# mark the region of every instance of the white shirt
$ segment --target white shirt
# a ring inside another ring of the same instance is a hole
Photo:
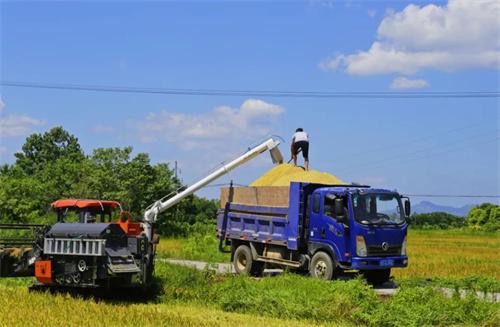
[[[294,142],[305,141],[307,141],[308,143],[309,139],[308,134],[305,132],[296,132],[293,136],[293,138]]]

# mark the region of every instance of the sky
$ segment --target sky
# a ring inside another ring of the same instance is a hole
[[[38,2],[0,1],[0,76],[2,81],[154,88],[348,92],[429,92],[500,91],[500,3],[496,1],[444,1],[226,1],[142,2],[136,1]],[[302,98],[259,96],[196,96],[37,89],[0,86],[0,164],[13,162],[27,135],[46,131],[59,124],[76,136],[88,155],[96,148],[133,146],[134,153],[147,152],[153,163],[177,161],[181,178],[190,185],[222,162],[234,157],[271,134],[283,137],[282,152],[289,158],[290,137],[301,126],[310,136],[310,168],[332,173],[347,182],[358,182],[397,190],[406,194],[451,194],[500,195],[500,107],[498,98],[416,98],[412,99]],[[233,182],[246,185],[272,167],[270,157],[263,155],[220,179],[217,183]],[[414,202],[429,200],[439,204],[458,206],[482,202],[487,199],[415,197]],[[218,198],[218,187],[208,187],[197,193],[208,198]]]

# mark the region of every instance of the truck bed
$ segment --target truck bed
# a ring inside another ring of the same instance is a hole
[[[218,236],[224,239],[238,239],[266,243],[284,245],[291,249],[296,250],[298,246],[299,232],[301,225],[303,209],[303,183],[291,183],[290,187],[272,187],[268,188],[252,187],[235,188],[226,192],[221,192],[221,209],[218,214],[217,221]],[[251,203],[235,203],[235,200],[249,202]],[[279,203],[283,205],[268,205],[268,203],[275,204]]]
[[[218,216],[217,223],[218,229],[224,238],[248,240],[266,243],[271,243],[283,245],[287,245],[288,234],[287,230],[288,220],[288,207],[280,207],[252,206],[240,204],[229,204],[227,210],[220,210]]]

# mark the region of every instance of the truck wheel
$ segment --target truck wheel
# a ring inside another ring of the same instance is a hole
[[[253,260],[252,255],[250,248],[246,245],[240,245],[236,250],[234,254],[233,265],[238,275],[239,274],[246,274],[258,277],[262,275],[264,268],[264,262],[257,262]]]
[[[334,276],[334,269],[335,271],[334,263],[331,257],[325,252],[320,251],[315,253],[311,260],[309,272],[312,277],[318,278],[326,280],[331,280]]]
[[[391,269],[389,268],[390,269],[370,270],[366,270],[362,272],[367,281],[372,284],[381,284],[386,282],[389,281],[390,277]]]

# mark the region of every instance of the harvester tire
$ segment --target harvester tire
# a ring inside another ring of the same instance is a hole
[[[234,253],[233,265],[237,274],[248,275],[258,277],[262,275],[264,268],[264,262],[258,262],[253,259],[251,251],[248,245],[242,245],[238,246]]]

